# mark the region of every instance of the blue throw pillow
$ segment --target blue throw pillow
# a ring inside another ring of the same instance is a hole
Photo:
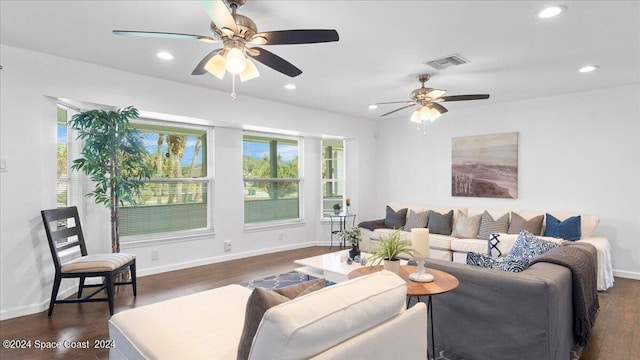
[[[521,230],[517,239],[512,248],[506,256],[508,259],[517,259],[525,261],[529,263],[535,258],[541,255],[549,250],[558,246],[556,243],[540,239],[525,230]]]
[[[514,272],[520,272],[524,270],[529,266],[529,262],[521,259],[512,259],[503,257],[499,257],[495,258],[484,254],[469,252],[467,254],[467,264],[498,270]]]
[[[567,240],[575,241],[581,239],[581,216],[574,216],[562,221],[547,213],[546,216],[546,224],[544,236],[552,237],[557,238],[561,238]]]

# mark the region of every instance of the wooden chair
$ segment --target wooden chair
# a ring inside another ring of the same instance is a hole
[[[135,255],[120,253],[111,253],[88,255],[76,206],[58,209],[42,210],[41,213],[55,268],[55,275],[49,309],[48,316],[52,315],[55,303],[64,303],[95,302],[108,301],[110,314],[113,315],[114,309],[114,289],[116,285],[126,285],[131,284],[133,289],[133,295],[136,296],[136,262]],[[79,285],[76,299],[56,300],[62,278],[79,278]],[[131,273],[131,281],[117,282],[115,277],[128,267]],[[85,285],[85,278],[102,277],[104,283]],[[82,292],[85,287],[100,287],[87,296],[82,297]],[[106,290],[107,298],[93,298],[103,290]],[[71,254],[75,254],[75,258],[66,260]],[[62,222],[62,226],[57,226]]]

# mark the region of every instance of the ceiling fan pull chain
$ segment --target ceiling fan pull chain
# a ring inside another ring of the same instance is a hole
[[[235,78],[236,80],[236,76],[234,73],[232,76],[232,93],[230,95],[233,101],[235,101],[237,99],[237,95],[235,89],[235,85],[236,83]]]

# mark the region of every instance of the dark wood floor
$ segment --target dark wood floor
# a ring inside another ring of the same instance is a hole
[[[45,312],[7,320],[0,322],[0,336],[2,340],[31,340],[32,348],[21,350],[0,348],[0,360],[19,359],[108,359],[108,349],[93,349],[94,342],[109,339],[107,323],[110,316],[105,302],[91,304],[63,304],[57,305],[50,319]],[[138,296],[134,298],[129,287],[116,295],[116,312],[141,306],[234,283],[240,283],[254,279],[288,271],[296,267],[293,260],[329,252],[329,247],[313,247],[231,261],[138,278]],[[617,278],[614,287],[599,295],[601,309],[589,344],[583,353],[582,359],[587,360],[599,359],[633,360],[640,359],[640,285],[640,281]],[[73,342],[89,342],[90,349],[70,349],[34,350],[36,340],[43,342],[62,342],[66,340]]]

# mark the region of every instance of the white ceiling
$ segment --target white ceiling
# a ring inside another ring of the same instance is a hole
[[[249,0],[238,12],[253,19],[261,31],[313,28],[337,29],[340,42],[317,44],[266,46],[269,50],[286,59],[301,69],[304,74],[292,79],[258,63],[261,77],[238,85],[238,96],[248,96],[371,119],[393,109],[392,105],[369,111],[367,104],[374,102],[407,100],[411,91],[420,86],[414,77],[421,73],[433,74],[428,86],[448,90],[448,95],[490,93],[492,99],[444,104],[452,111],[464,107],[640,83],[640,1],[319,1],[292,1]],[[204,56],[219,45],[192,41],[114,36],[111,31],[115,29],[171,32],[209,35],[209,19],[199,1],[26,1],[0,0],[1,43],[196,86],[230,92],[231,77],[220,80],[210,75],[192,76],[191,72]],[[471,61],[462,66],[436,71],[423,62],[456,53]],[[556,18],[541,20],[535,15],[549,4],[563,4],[569,9]],[[173,62],[162,61],[154,55],[159,50],[169,51],[177,56]],[[594,73],[582,74],[576,70],[586,64],[598,64],[601,68]],[[288,83],[297,84],[297,90],[285,90],[283,86]],[[405,110],[393,115],[409,117],[411,111]]]

